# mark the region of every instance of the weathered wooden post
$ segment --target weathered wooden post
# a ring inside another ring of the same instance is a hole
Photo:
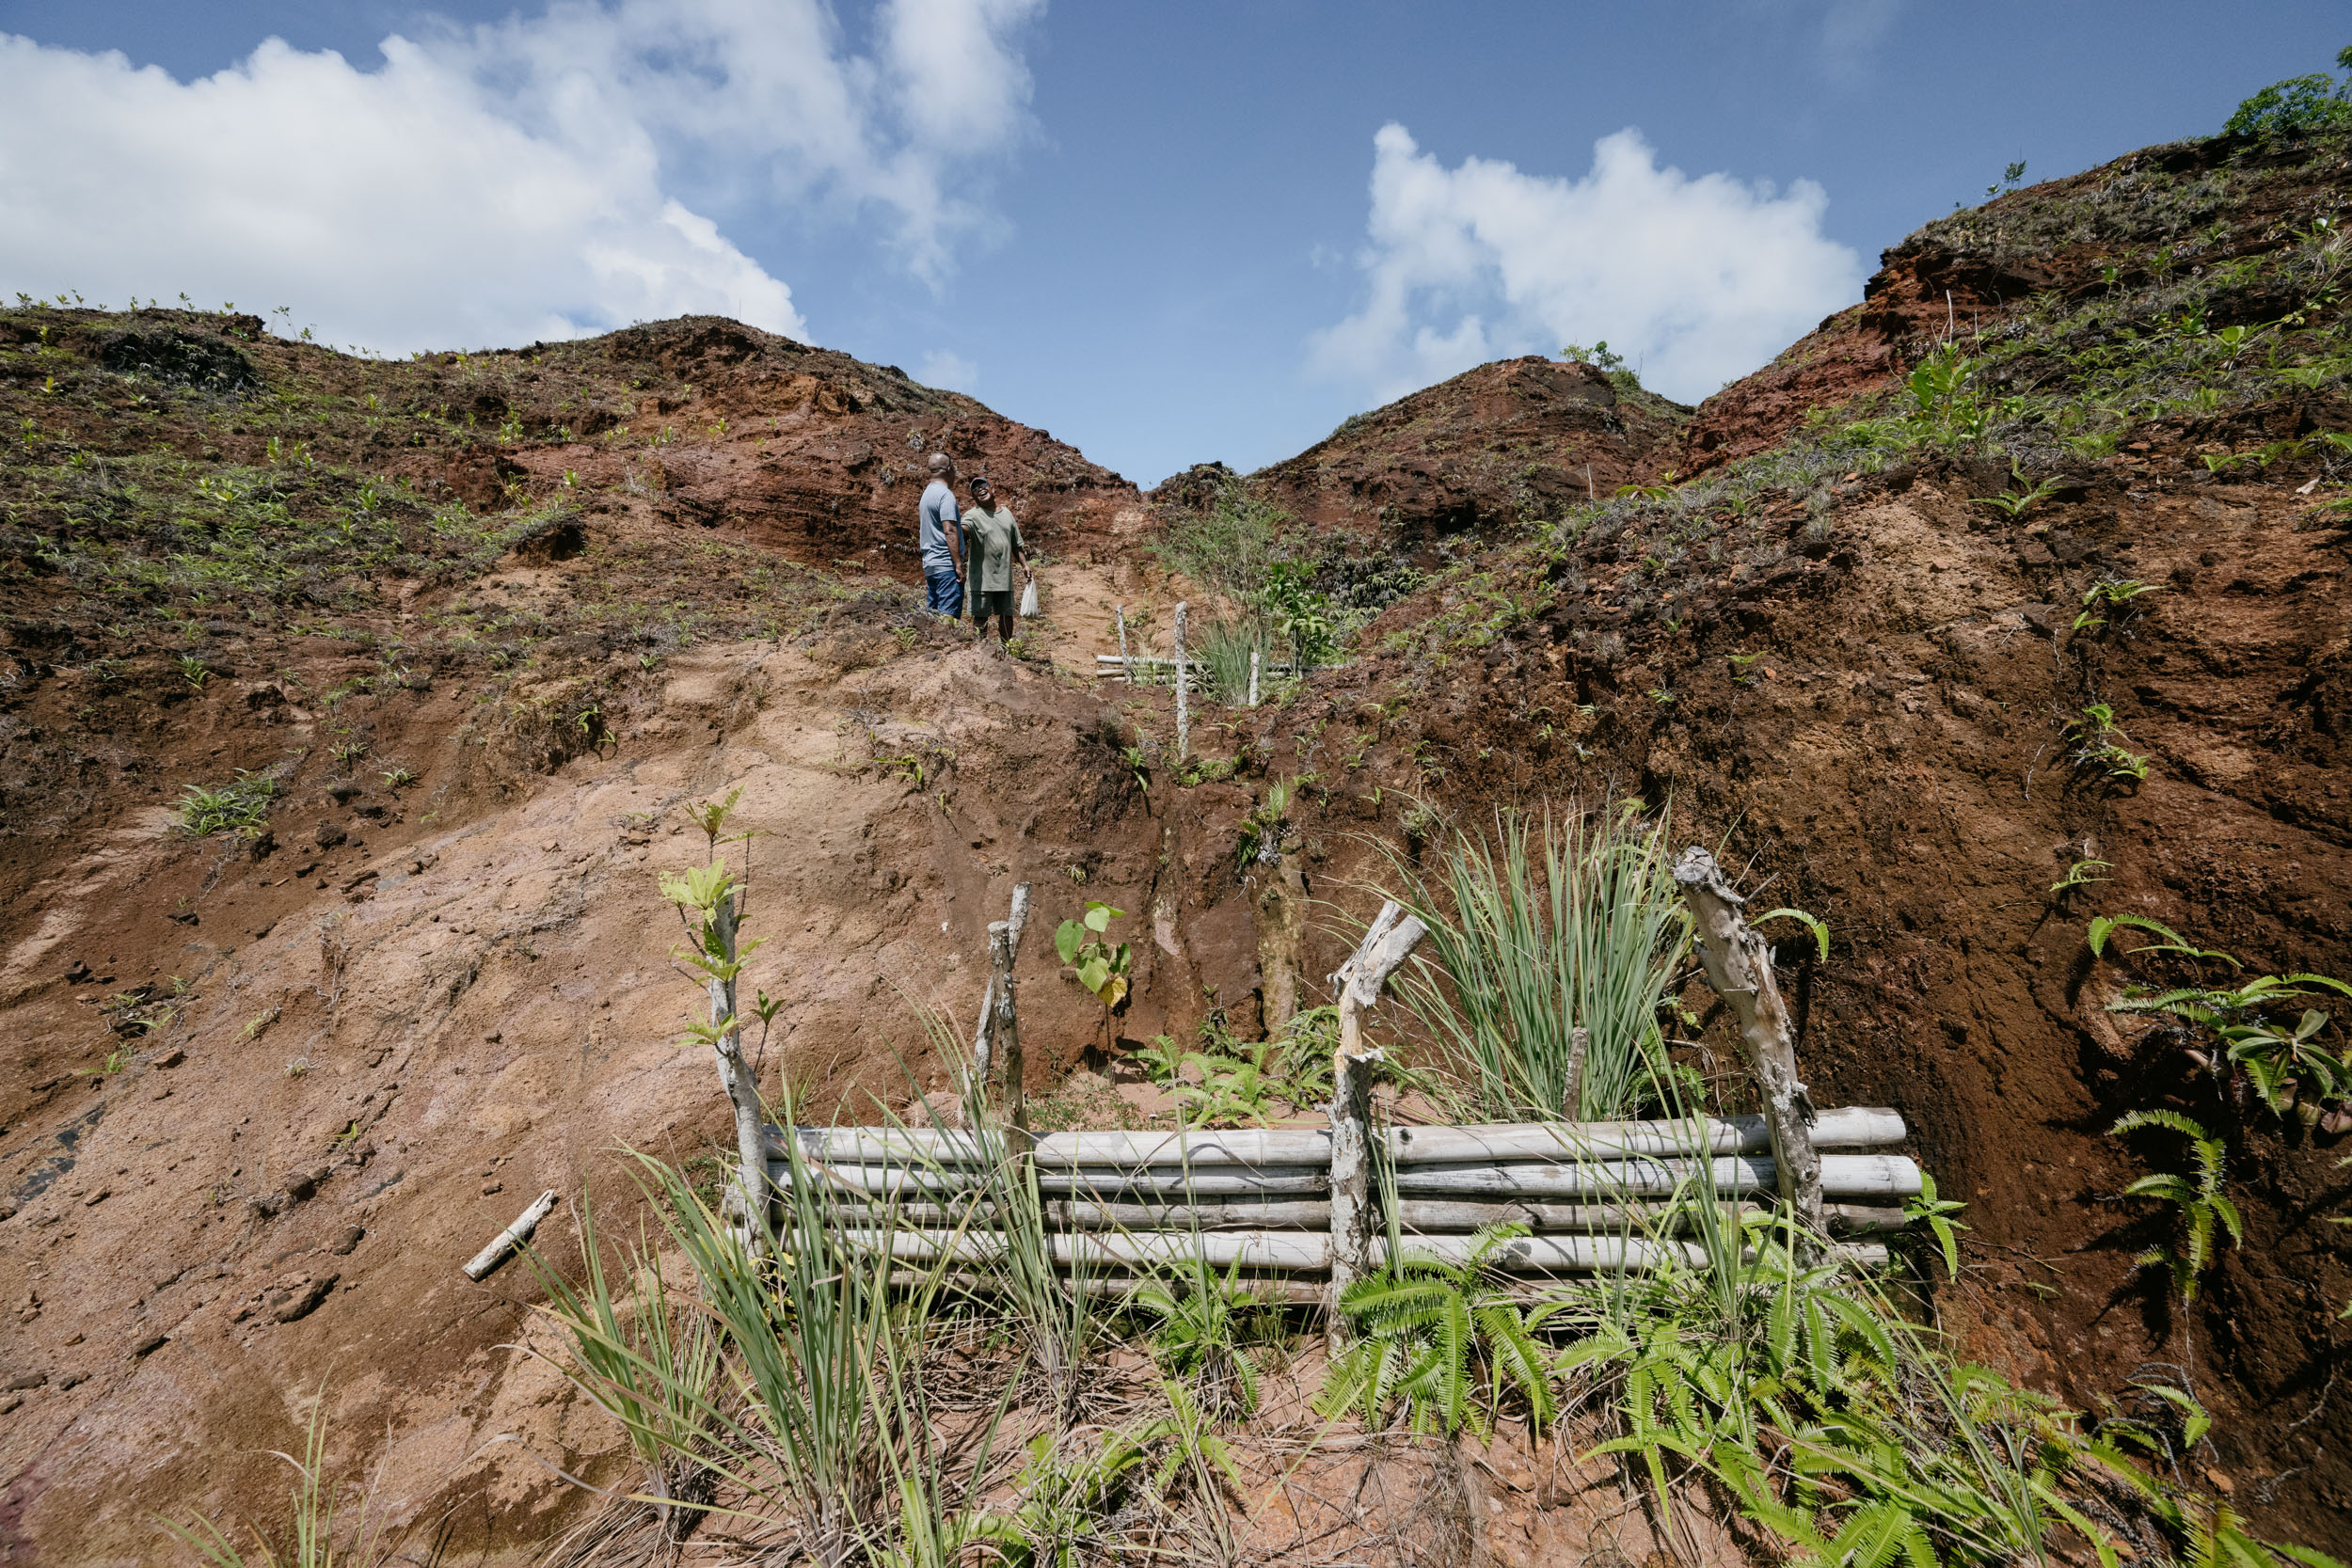
[[[1175,607],[1173,638],[1175,667],[1176,751],[1180,763],[1188,753],[1188,671],[1185,649],[1187,605],[1180,603]]]
[[[999,1059],[996,1044],[1004,1042],[1003,1059],[1009,1082],[1019,1071],[1016,999],[1011,974],[1028,913],[1030,884],[1021,883],[1014,888],[1009,919],[989,926],[991,973],[976,1034],[974,1055],[974,1083],[983,1093],[993,1062]]]
[[[771,1189],[766,1156],[765,1119],[755,1077],[743,1054],[735,980],[710,975],[707,988],[716,1069],[733,1109],[738,1143],[739,1169],[734,1198],[745,1250],[756,1254],[764,1248]],[[728,962],[738,959],[741,892],[730,888],[711,909],[712,928],[721,951]]]
[[[1570,1032],[1570,1049],[1563,1097],[1563,1118],[1570,1123],[1580,1120],[1581,1086],[1591,1039],[1589,1028],[1573,1027]]]
[[[1253,646],[1250,656],[1248,699],[1248,705],[1252,708],[1259,706],[1259,698],[1261,654],[1259,649]]]
[[[1791,1021],[1773,974],[1771,949],[1745,923],[1740,911],[1745,901],[1731,889],[1709,852],[1693,845],[1677,861],[1673,874],[1696,927],[1700,958],[1709,985],[1734,1011],[1743,1055],[1762,1092],[1764,1113],[1782,1200],[1797,1225],[1796,1248],[1809,1257],[1823,1233],[1822,1166],[1810,1133],[1815,1113],[1804,1085],[1798,1079]]]
[[[1331,1157],[1329,1283],[1326,1291],[1327,1340],[1336,1354],[1349,1338],[1340,1298],[1349,1284],[1370,1273],[1376,1216],[1371,1198],[1370,1093],[1384,1053],[1361,1043],[1361,1021],[1364,1011],[1375,1004],[1387,981],[1426,932],[1422,925],[1392,901],[1385,903],[1360,944],[1332,978],[1337,992],[1341,1037],[1335,1059],[1334,1091],[1329,1109]]]
[[[1122,676],[1127,684],[1131,686],[1135,684],[1134,671],[1129,661],[1128,639],[1123,615],[1123,605],[1115,606],[1115,619]]]

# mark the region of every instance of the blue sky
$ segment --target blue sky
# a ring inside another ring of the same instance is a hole
[[[1,4],[0,289],[285,306],[328,340],[392,350],[526,341],[688,309],[721,309],[968,390],[1146,484],[1198,459],[1252,467],[1307,447],[1349,414],[1486,357],[1606,337],[1668,393],[1695,401],[1855,297],[1880,249],[2027,160],[2029,180],[2075,171],[2139,145],[2209,132],[2260,85],[2327,66],[2352,33],[2341,3],[1927,5],[1915,0],[1732,0],[1640,5],[1078,4],[1073,1],[564,0],[560,4],[412,6],[385,0],[86,0]]]

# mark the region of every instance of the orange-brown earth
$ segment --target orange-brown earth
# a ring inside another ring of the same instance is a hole
[[[2265,969],[2348,974],[2345,529],[2311,510],[2342,483],[2324,448],[2216,472],[2205,457],[2352,422],[2337,388],[2149,420],[2016,517],[1984,505],[2007,462],[1931,452],[1765,494],[1712,534],[1662,534],[1640,509],[1606,512],[1562,549],[1498,549],[1389,610],[1292,699],[1196,721],[1231,779],[1184,784],[1170,763],[1166,695],[1092,683],[1103,602],[1166,596],[1133,490],[969,400],[707,320],[510,356],[372,367],[197,319],[1,316],[0,400],[21,431],[0,551],[11,666],[0,711],[0,992],[8,1043],[0,1074],[0,1291],[9,1305],[0,1561],[151,1561],[156,1513],[268,1513],[309,1393],[331,1386],[339,1470],[485,1560],[522,1560],[581,1506],[545,1465],[617,1475],[616,1436],[515,1344],[535,1291],[517,1267],[470,1286],[457,1265],[544,1186],[571,1199],[546,1234],[560,1257],[581,1192],[626,1208],[624,1145],[694,1156],[726,1125],[707,1061],[673,1041],[694,995],[665,961],[675,929],[652,879],[696,849],[675,808],[738,788],[754,845],[755,983],[786,1004],[762,1062],[834,1100],[904,1099],[941,1081],[906,998],[971,1014],[983,924],[1028,879],[1047,927],[1091,896],[1126,909],[1141,965],[1136,1002],[1106,1022],[1033,936],[1023,961],[1024,1036],[1037,1085],[1216,1006],[1245,1035],[1330,970],[1343,939],[1305,899],[1362,909],[1377,837],[1413,853],[1439,820],[1615,792],[1673,803],[1678,836],[1724,846],[1748,885],[1831,922],[1833,957],[1793,964],[1804,1074],[1820,1101],[1897,1105],[1947,1194],[1969,1201],[1963,1278],[1931,1299],[1973,1350],[2094,1411],[2154,1362],[2183,1366],[2220,1422],[2200,1467],[2264,1528],[2342,1551],[2352,1410],[2337,1386],[2351,1282],[2337,1140],[2222,1098],[2173,1039],[2104,1011],[2118,977],[2083,950],[2089,913],[2143,911]],[[1992,333],[2023,304],[1998,277],[2087,292],[2128,247],[2095,235],[2020,253],[1979,215],[1892,252],[1867,302],[1677,428],[1581,367],[1509,361],[1405,400],[1253,482],[1316,529],[1394,545],[1541,516],[1619,482],[1754,452],[1788,436],[1809,408],[1892,384],[1941,336],[1944,287]],[[1020,659],[931,624],[909,590],[910,467],[936,444],[991,466],[1047,553],[1047,626]],[[2145,1157],[2105,1134],[2121,1111],[2153,1104],[2225,1124],[2248,1233],[2185,1311],[2131,1261],[2162,1222],[2119,1196]],[[1626,1520],[1507,1446],[1434,1491],[1401,1459],[1379,1506],[1421,1520],[1418,1549],[1534,1562],[1623,1547]],[[264,581],[132,563],[220,560],[244,515],[177,490],[163,525],[143,511],[180,463],[274,499],[291,534],[339,529],[367,565],[295,556]],[[183,786],[276,765],[284,782],[263,841],[179,836],[167,811]],[[2254,255],[2342,198],[2342,165],[2306,158],[2300,178],[2256,184],[2215,260]],[[167,374],[192,349],[141,380],[106,364],[112,333],[228,346],[259,386]],[[1240,817],[1274,776],[1300,781],[1283,863],[1239,870]],[[2136,782],[2074,766],[2064,722],[2105,702],[2149,769]],[[2080,594],[2102,575],[2160,585],[2114,628],[2069,629]],[[2191,194],[2242,147],[2137,155]],[[2004,203],[2146,190],[2128,163]],[[2050,890],[2082,859],[2109,863],[2087,892]]]

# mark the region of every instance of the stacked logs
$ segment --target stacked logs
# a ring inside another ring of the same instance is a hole
[[[1497,1265],[1529,1273],[1611,1272],[1703,1260],[1696,1243],[1672,1239],[1691,1227],[1691,1195],[1732,1202],[1772,1194],[1779,1184],[1764,1117],[1386,1128],[1372,1133],[1381,1189],[1410,1254],[1452,1262],[1467,1257],[1477,1228],[1516,1222],[1532,1233],[1503,1244]],[[1331,1267],[1331,1134],[1324,1128],[1219,1131],[1060,1132],[1037,1137],[1029,1153],[1057,1261],[1115,1268],[1188,1259],[1280,1274],[1318,1274]],[[808,1169],[832,1190],[840,1222],[854,1237],[911,1260],[980,1260],[997,1243],[976,1205],[989,1189],[987,1168],[1009,1157],[1002,1136],[953,1131],[841,1127],[795,1130]],[[1879,1151],[1905,1139],[1903,1119],[1892,1110],[1850,1108],[1819,1112],[1812,1129],[1831,1234],[1855,1237],[1900,1227],[1903,1199],[1920,1193],[1920,1169],[1904,1154]],[[771,1175],[781,1186],[791,1180],[781,1131],[770,1129]]]

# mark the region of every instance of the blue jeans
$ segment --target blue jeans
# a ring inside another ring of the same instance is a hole
[[[957,619],[961,615],[963,607],[963,583],[952,568],[927,568],[925,576],[929,609],[934,612]]]

